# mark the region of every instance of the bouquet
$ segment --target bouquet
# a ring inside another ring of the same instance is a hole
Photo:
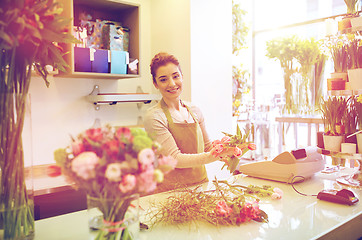
[[[55,161],[61,168],[64,175],[70,180],[75,183],[75,186],[85,190],[89,197],[99,200],[98,208],[103,213],[104,221],[104,226],[99,234],[97,239],[120,239],[115,235],[122,229],[121,239],[132,239],[132,237],[127,231],[127,227],[123,221],[126,212],[132,201],[126,199],[134,194],[145,193],[149,193],[155,190],[158,183],[163,182],[163,176],[170,171],[176,166],[176,160],[170,157],[159,154],[160,146],[150,138],[142,128],[112,127],[108,125],[107,127],[89,129],[82,133],[76,138],[72,140],[71,145],[66,148],[59,149],[55,151]]]
[[[236,169],[241,157],[250,150],[255,150],[256,148],[255,143],[247,141],[249,135],[249,131],[245,129],[245,134],[243,135],[240,129],[237,125],[237,131],[236,135],[232,135],[224,132],[225,136],[220,140],[216,140],[212,142],[213,148],[211,152],[213,156],[219,157],[224,163],[222,170],[226,165],[231,174],[236,170]]]
[[[229,183],[228,181],[215,179],[213,182],[215,186],[214,190],[203,191],[200,187],[193,189],[181,189],[175,192],[163,202],[153,203],[151,210],[147,214],[149,217],[152,226],[162,223],[171,224],[180,224],[203,221],[216,226],[238,226],[244,223],[252,221],[261,222],[268,222],[268,214],[258,207],[261,198],[269,197],[274,200],[281,199],[283,195],[283,190],[266,185],[261,187],[254,185],[245,186],[238,184]]]

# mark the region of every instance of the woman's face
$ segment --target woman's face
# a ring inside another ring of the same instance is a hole
[[[154,86],[159,90],[163,97],[169,100],[175,99],[179,98],[182,92],[182,88],[183,82],[182,74],[178,66],[172,63],[168,63],[167,65],[161,66],[156,70],[156,77],[155,75],[156,84],[154,81]]]

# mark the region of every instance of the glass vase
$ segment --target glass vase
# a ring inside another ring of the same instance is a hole
[[[0,184],[0,239],[8,240],[13,239],[33,239],[34,235],[34,205],[32,173],[32,142],[31,119],[30,96],[26,94],[0,93]]]
[[[117,198],[116,199],[112,198],[94,197],[87,195],[87,202],[89,226],[91,230],[91,235],[100,240],[106,239],[109,240],[135,240],[139,239],[140,224],[139,219],[139,194],[133,194],[133,195]]]

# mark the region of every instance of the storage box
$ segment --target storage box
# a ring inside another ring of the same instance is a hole
[[[125,51],[111,50],[111,73],[116,74],[127,74],[127,65],[129,62],[129,53]]]
[[[91,49],[91,52],[93,52],[94,56],[92,63],[92,72],[103,73],[109,73],[108,56],[108,50],[95,49]],[[92,59],[92,56],[91,57]]]
[[[128,52],[129,46],[129,29],[123,27],[118,23],[112,22],[112,24],[110,26],[110,50],[115,50],[124,51]]]
[[[90,50],[91,49],[87,48],[74,47],[74,68],[76,72],[91,72],[91,67]]]

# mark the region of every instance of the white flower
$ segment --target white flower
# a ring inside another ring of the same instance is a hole
[[[108,180],[112,182],[118,182],[122,180],[122,164],[120,163],[112,163],[108,165],[106,170],[105,175]]]

